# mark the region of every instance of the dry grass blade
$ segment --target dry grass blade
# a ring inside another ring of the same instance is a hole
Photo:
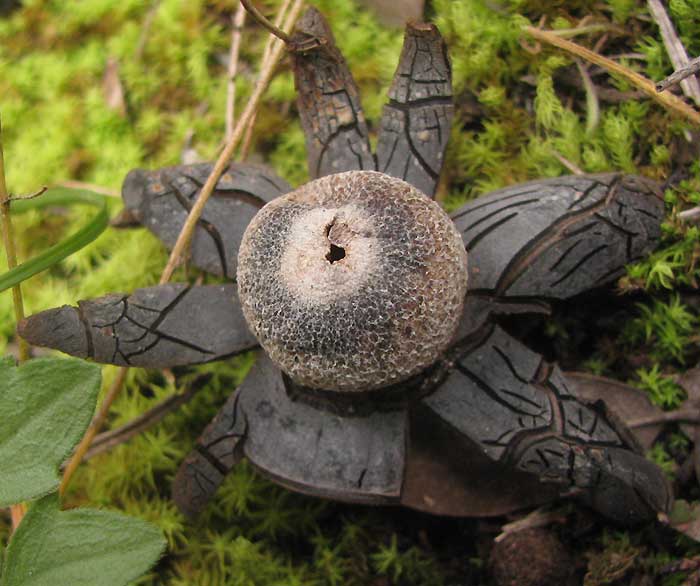
[[[4,153],[2,143],[2,126],[0,121],[0,219],[2,235],[7,261],[8,268],[13,270],[17,265],[17,259],[10,210],[10,197],[6,185],[4,166]],[[19,323],[24,317],[23,301],[20,284],[12,288],[13,304],[15,315],[15,323]],[[24,504],[20,503],[11,506],[11,517],[13,530],[19,525],[26,511]],[[29,357],[29,345],[20,337],[18,341],[19,349],[19,361],[24,363]]]
[[[116,377],[112,383],[98,411],[67,464],[59,488],[59,495],[64,493],[75,471],[81,462],[93,439],[103,424],[114,401],[120,393],[126,379],[128,372],[128,367],[120,367]]]
[[[692,60],[686,65],[682,67],[657,84],[657,91],[663,91],[679,83],[690,76],[700,73],[700,56]]]
[[[178,238],[172,250],[167,264],[162,273],[159,283],[164,284],[168,282],[189,244],[199,219],[208,200],[242,138],[246,128],[256,111],[273,75],[275,67],[282,55],[285,45],[280,41],[275,39],[268,64],[262,68],[258,81],[242,115],[235,126],[232,136],[218,158],[210,175],[201,190],[182,228]],[[64,492],[74,472],[86,454],[95,436],[104,423],[112,403],[119,394],[128,373],[128,367],[122,367],[88,429],[67,465],[61,482],[60,493]],[[285,28],[290,31],[302,11],[303,0],[295,0],[285,22]]]
[[[235,108],[236,90],[235,79],[237,74],[241,41],[241,34],[245,21],[246,11],[243,4],[239,4],[238,8],[232,19],[232,29],[228,68],[227,98],[226,107],[226,121],[225,141],[228,143],[233,135],[235,114]]]
[[[678,36],[672,23],[662,3],[658,0],[647,0],[647,4],[652,16],[659,27],[665,48],[675,69],[679,70],[688,64],[689,59],[683,43]],[[700,105],[700,83],[695,77],[688,77],[680,82],[683,93],[694,101],[696,105]]]
[[[118,191],[113,189],[90,183],[72,180],[65,180],[57,185],[74,189],[85,189],[108,197],[119,198],[121,197]]]
[[[694,124],[700,127],[700,113],[695,110],[678,97],[668,93],[657,93],[655,84],[647,78],[613,61],[577,44],[561,38],[549,31],[545,31],[531,26],[526,26],[524,30],[538,40],[557,47],[602,67],[610,73],[618,75],[624,78],[667,109],[685,118]]]
[[[285,44],[276,40],[271,53],[271,58],[262,71],[252,95],[235,127],[232,137],[218,158],[210,175],[201,190],[191,210],[176,242],[160,280],[161,285],[168,282],[189,244],[198,220],[219,179],[223,173],[245,132],[247,126],[257,110],[259,103],[271,80],[275,66],[281,57]],[[295,0],[288,17],[285,28],[290,29],[300,14],[303,4],[303,0]]]

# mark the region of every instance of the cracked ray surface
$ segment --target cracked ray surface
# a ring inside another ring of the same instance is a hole
[[[167,284],[137,290],[131,295],[110,295],[100,298],[79,302],[78,307],[66,306],[45,311],[25,319],[19,326],[19,333],[32,344],[54,348],[79,357],[92,359],[98,362],[125,366],[166,367],[200,363],[225,358],[256,346],[257,341],[248,329],[241,310],[235,285],[189,286],[182,284]]]
[[[248,388],[259,383],[253,370],[246,378],[237,391],[231,394],[223,406],[201,434],[194,448],[180,465],[172,486],[173,499],[180,510],[190,517],[196,516],[206,505],[213,496],[226,475],[242,457],[240,443],[247,429],[247,421],[240,407],[240,395]]]
[[[320,39],[321,43],[310,49],[306,48],[291,51],[299,113],[306,140],[309,174],[314,178],[349,170],[375,170],[375,161],[370,149],[367,127],[359,96],[359,91],[342,55],[336,46],[330,27],[321,14],[313,7],[303,15],[296,26],[294,40],[300,43],[310,38]]]
[[[436,27],[430,24],[409,24],[406,29],[403,49],[391,88],[388,93],[389,101],[383,110],[377,148],[377,170],[402,179],[414,185],[428,196],[434,195],[449,137],[454,110],[452,95],[450,64],[445,43]]]
[[[257,468],[277,482],[301,492],[352,502],[382,503],[396,501],[400,496],[405,460],[407,413],[402,410],[350,417],[331,414],[290,398],[287,391],[287,383],[281,371],[262,353],[238,392],[228,400],[198,441],[197,446],[180,468],[174,490],[177,502],[186,501],[186,507],[199,509],[200,495],[208,494],[223,478],[222,474],[234,465],[239,449]],[[191,505],[185,495],[195,495]]]
[[[593,287],[609,283],[623,274],[625,265],[639,259],[651,250],[660,237],[660,223],[663,216],[663,203],[658,186],[641,177],[607,174],[565,177],[536,181],[499,190],[468,203],[452,215],[472,259],[470,266],[470,290],[508,297],[568,298]]]
[[[582,489],[587,500],[611,518],[628,524],[642,522],[652,517],[656,511],[667,511],[671,500],[670,488],[661,470],[636,451],[637,446],[629,441],[627,430],[614,428],[602,405],[590,405],[580,400],[558,367],[547,364],[542,358],[508,335],[501,328],[492,326],[482,341],[456,361],[455,370],[442,387],[424,399],[424,403],[447,423],[475,442],[488,457],[558,485],[562,492],[574,489]]]
[[[224,277],[235,278],[237,266],[237,252],[245,229],[259,209],[273,199],[291,190],[288,184],[267,168],[257,165],[232,163],[222,175],[197,224],[190,248],[190,259],[194,265],[208,272]],[[163,168],[155,171],[133,170],[126,177],[122,191],[125,206],[141,223],[158,237],[169,249],[173,247],[191,209],[214,165],[208,163]]]

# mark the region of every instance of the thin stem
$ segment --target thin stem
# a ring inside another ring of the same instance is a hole
[[[0,213],[2,225],[2,230],[3,240],[6,252],[8,269],[13,270],[17,265],[17,258],[10,209],[10,197],[6,187],[5,173],[4,168],[4,155],[2,143],[2,127],[0,121]],[[16,324],[24,319],[24,312],[21,286],[18,284],[12,287],[13,302]],[[29,357],[29,346],[27,342],[19,337],[19,362],[25,362]]]
[[[611,73],[616,74],[624,78],[663,106],[683,116],[700,127],[700,113],[672,94],[666,93],[657,93],[655,85],[652,81],[637,73],[613,61],[577,44],[561,38],[551,33],[531,26],[527,26],[523,29],[536,39],[557,47],[602,67]]]
[[[680,409],[678,410],[660,413],[656,415],[630,420],[626,422],[627,426],[632,429],[643,427],[647,427],[670,422],[676,422],[692,424],[696,424],[700,423],[700,415],[697,410]]]
[[[3,240],[6,252],[8,268],[11,270],[17,266],[17,260],[10,209],[10,199],[6,184],[4,164],[4,154],[2,138],[2,123],[0,119],[0,211]],[[16,323],[24,319],[24,312],[21,288],[19,283],[12,288],[14,310]],[[16,529],[20,523],[26,511],[26,506],[22,503],[11,505],[12,530]],[[24,339],[18,338],[19,350],[19,363],[25,362],[29,357],[29,345]]]
[[[661,92],[679,83],[683,80],[695,74],[700,73],[700,56],[692,60],[686,65],[682,67],[657,84],[657,90]]]
[[[242,161],[246,161],[249,155],[252,144],[253,133],[255,125],[257,114],[252,117],[246,129],[241,148],[239,154],[239,159]]]
[[[219,179],[227,167],[231,158],[243,135],[247,126],[254,115],[274,73],[275,66],[282,54],[285,45],[277,40],[272,51],[270,59],[266,67],[262,70],[254,91],[237,123],[231,138],[217,160],[211,173],[201,190],[189,214],[174,246],[160,280],[160,284],[167,283],[170,279],[185,251],[188,247],[201,214]],[[287,19],[289,29],[296,20],[303,5],[303,0],[295,0],[294,4]]]
[[[283,26],[284,20],[292,0],[284,0],[280,6],[275,17],[274,26],[278,28]],[[275,38],[274,36],[269,36],[263,51],[262,60],[260,70],[264,69],[268,63]]]
[[[688,64],[689,60],[686,50],[674,27],[668,14],[664,6],[660,0],[647,0],[647,5],[652,16],[659,27],[663,42],[672,64],[676,70],[680,69]],[[694,101],[696,105],[700,105],[700,83],[695,77],[689,77],[680,81],[680,83],[683,93]]]
[[[243,161],[247,160],[251,148],[253,133],[257,116],[257,110],[247,125],[239,154],[239,159]],[[272,49],[276,40],[275,36],[269,36],[263,51],[261,66],[261,71],[269,66]],[[283,25],[288,10],[292,0],[284,0],[280,6],[276,15],[274,23],[275,27],[279,27]]]
[[[167,415],[194,397],[198,387],[193,385],[184,392],[170,396],[152,408],[120,427],[96,435],[88,450],[83,457],[84,461],[126,442],[133,437],[157,424]]]
[[[103,401],[98,412],[93,418],[88,428],[67,464],[59,488],[59,494],[63,495],[74,473],[88,450],[93,439],[102,426],[114,401],[119,394],[123,386],[129,370],[128,367],[121,367],[117,373],[116,377],[112,383]]]
[[[241,40],[241,32],[245,22],[246,11],[244,5],[240,3],[235,14],[232,18],[232,27],[230,51],[229,56],[227,94],[225,126],[225,138],[226,142],[230,141],[233,134],[235,115],[236,83],[235,85],[238,68]]]
[[[684,221],[691,222],[700,220],[700,205],[692,208],[678,213],[678,218]]]
[[[231,157],[242,137],[249,121],[253,116],[272,77],[275,66],[281,57],[285,45],[281,42],[277,41],[271,55],[270,63],[262,71],[253,93],[241,117],[238,121],[230,140],[217,160],[211,173],[204,185],[183,226],[158,283],[164,284],[169,281],[184,252],[188,247],[200,216],[219,179],[228,165]],[[122,389],[128,372],[128,367],[121,367],[97,413],[77,448],[66,466],[59,491],[63,495],[72,476],[88,450],[92,441],[106,420],[110,407]],[[296,0],[284,27],[290,30],[299,15],[303,6],[303,0]]]
[[[291,42],[291,37],[285,32],[271,22],[261,13],[257,9],[249,0],[240,0],[241,3],[256,21],[268,30],[272,34],[287,44]]]

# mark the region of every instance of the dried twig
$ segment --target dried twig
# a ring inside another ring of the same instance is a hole
[[[689,59],[683,43],[678,36],[672,23],[663,5],[660,0],[647,0],[648,7],[652,16],[659,27],[664,45],[674,67],[674,69],[678,70],[688,65]],[[694,77],[689,76],[681,81],[680,84],[684,94],[693,100],[696,104],[700,106],[700,82]]]
[[[241,40],[241,32],[245,22],[246,11],[243,4],[239,4],[238,8],[235,14],[232,18],[232,25],[231,42],[229,55],[228,72],[227,97],[225,120],[225,141],[229,142],[233,134],[235,111],[236,88],[235,79],[237,75]]]
[[[7,260],[8,270],[17,267],[17,261],[10,210],[10,197],[6,185],[4,166],[4,154],[2,142],[2,126],[0,120],[0,219],[2,234]],[[14,310],[16,323],[24,319],[24,313],[21,287],[19,284],[12,288]],[[26,511],[26,507],[22,502],[11,506],[11,518],[13,531],[19,525]],[[19,351],[19,362],[25,362],[29,357],[29,344],[20,337],[18,341]]]
[[[700,56],[693,59],[686,65],[682,67],[657,84],[657,91],[663,91],[679,83],[690,76],[700,73]]]
[[[586,48],[561,38],[546,31],[531,26],[527,26],[523,29],[534,38],[562,49],[570,53],[583,58],[604,68],[609,72],[621,76],[641,90],[650,97],[668,109],[676,112],[700,127],[700,114],[682,100],[670,93],[658,93],[653,82],[641,75],[617,63]]]
[[[164,284],[168,282],[189,244],[200,216],[219,179],[227,166],[232,155],[239,143],[247,125],[255,112],[272,77],[275,66],[282,54],[284,47],[282,42],[276,41],[267,67],[263,68],[255,88],[241,117],[235,127],[231,138],[217,160],[211,173],[201,190],[182,228],[175,245],[172,250],[167,264],[162,273],[159,283]],[[102,426],[113,402],[120,392],[128,372],[128,367],[122,367],[88,429],[67,465],[59,491],[64,492],[75,470],[86,454],[94,437]],[[295,0],[285,23],[285,28],[290,30],[298,17],[303,6],[303,0]]]
[[[700,206],[697,206],[678,213],[677,217],[682,220],[688,222],[693,222],[700,221]]]
[[[114,401],[121,391],[130,368],[126,367],[120,367],[115,378],[106,395],[97,413],[93,418],[86,432],[66,465],[59,489],[59,495],[64,493],[75,471],[81,462],[93,439],[103,424]]]
[[[257,115],[254,115],[251,120],[246,129],[244,137],[242,141],[242,145],[239,154],[239,159],[242,161],[246,161],[250,152],[251,147],[254,128],[256,120]]]
[[[246,128],[239,155],[241,160],[245,161],[249,154],[252,142],[253,132],[257,116],[256,110],[250,121]],[[274,26],[279,27],[282,25],[292,0],[284,0],[279,8],[274,21]],[[267,41],[262,54],[261,69],[268,67],[272,49],[273,43],[277,38],[270,36]]]
[[[16,195],[8,197],[6,201],[10,203],[16,201],[31,200],[39,197],[47,191],[47,187],[43,185],[40,189],[33,193],[25,195]]]
[[[164,417],[188,401],[195,395],[197,390],[196,386],[191,385],[189,389],[182,393],[170,396],[149,410],[122,426],[118,428],[101,433],[95,436],[88,450],[82,459],[85,461],[99,454],[109,450],[125,442],[161,421]]]
[[[268,30],[268,31],[279,39],[287,43],[291,43],[291,37],[283,30],[276,26],[271,22],[261,13],[258,10],[249,0],[240,0],[241,3],[256,21]]]
[[[494,540],[496,542],[501,542],[511,534],[529,529],[546,526],[553,523],[561,523],[565,521],[565,516],[559,511],[547,511],[543,506],[533,511],[524,517],[512,522],[502,525],[501,532]]]
[[[160,280],[161,285],[168,282],[189,244],[200,216],[219,179],[227,166],[231,157],[243,136],[246,127],[252,118],[267,87],[272,77],[275,66],[281,56],[284,49],[284,43],[276,41],[268,64],[261,72],[259,79],[247,105],[236,125],[233,135],[217,160],[211,173],[201,190],[191,210],[176,242],[172,250],[167,264]],[[295,0],[284,27],[290,30],[300,13],[303,5],[303,0]]]
[[[654,415],[626,421],[626,425],[632,429],[651,426],[671,422],[676,422],[694,424],[700,423],[700,415],[697,409],[680,409],[678,410],[664,412]]]
[[[584,171],[574,163],[562,155],[561,153],[554,149],[552,149],[552,153],[559,162],[564,166],[572,173],[576,175],[583,175]]]

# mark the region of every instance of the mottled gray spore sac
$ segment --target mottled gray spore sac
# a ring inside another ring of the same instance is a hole
[[[328,176],[308,184],[265,207],[252,222],[243,240],[239,258],[238,285],[247,321],[267,352],[296,382],[314,388],[352,391],[371,390],[406,379],[430,365],[450,342],[456,328],[466,290],[466,255],[458,233],[440,207],[407,183],[376,172],[355,171]],[[332,244],[343,254],[328,259]]]

